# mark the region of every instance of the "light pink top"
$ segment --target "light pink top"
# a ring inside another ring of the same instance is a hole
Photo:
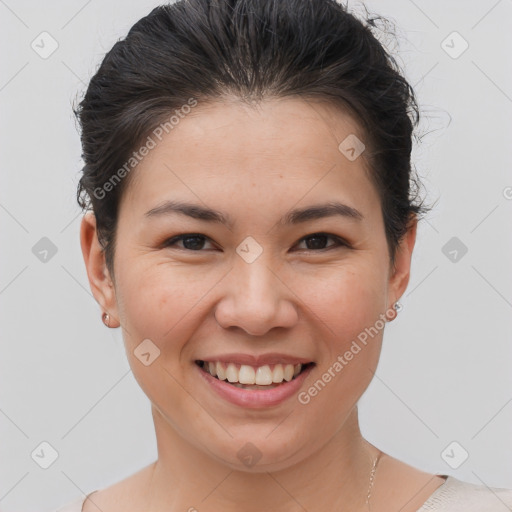
[[[512,489],[489,487],[468,483],[457,479],[451,476],[447,476],[445,483],[438,487],[434,492],[417,512],[508,512],[512,511]],[[81,498],[70,503],[54,512],[82,512],[82,508],[85,501],[94,493],[90,493],[85,499]]]

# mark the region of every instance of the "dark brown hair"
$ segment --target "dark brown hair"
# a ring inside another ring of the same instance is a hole
[[[126,37],[116,43],[103,59],[75,113],[81,126],[82,157],[85,163],[77,190],[77,201],[83,209],[93,209],[97,221],[98,237],[104,249],[107,266],[113,277],[116,225],[120,199],[133,173],[119,173],[151,131],[193,99],[199,103],[219,100],[229,95],[249,103],[270,98],[296,97],[327,100],[351,112],[365,132],[365,158],[370,158],[371,176],[379,194],[391,259],[393,263],[397,245],[407,230],[411,214],[419,215],[427,209],[418,202],[418,181],[411,168],[412,133],[419,120],[419,111],[412,88],[402,75],[396,61],[373,34],[376,18],[361,21],[335,0],[181,0],[176,3],[157,7],[133,26]],[[116,173],[126,175],[118,184],[113,182]]]

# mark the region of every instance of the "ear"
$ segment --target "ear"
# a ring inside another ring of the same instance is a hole
[[[402,238],[397,248],[396,252],[394,265],[391,266],[388,287],[388,298],[387,311],[393,311],[392,307],[396,301],[398,301],[405,291],[409,282],[412,255],[416,239],[418,221],[416,215],[412,214],[410,218],[408,225],[407,231]],[[392,319],[396,317],[396,311]]]
[[[107,268],[103,248],[98,240],[95,215],[92,211],[88,211],[83,217],[81,222],[80,237],[81,247],[91,290],[96,300],[100,305],[103,311],[109,314],[110,318],[110,327],[119,327],[119,325],[114,283]]]

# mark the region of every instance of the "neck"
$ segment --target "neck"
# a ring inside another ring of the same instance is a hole
[[[313,512],[337,509],[364,512],[368,510],[366,502],[372,467],[379,451],[361,437],[358,421],[357,407],[354,407],[344,424],[330,440],[311,456],[296,464],[277,471],[252,472],[234,470],[183,439],[154,407],[153,412],[158,450],[158,459],[153,465],[151,479],[147,488],[147,510],[183,510],[190,511],[213,510],[254,512],[264,510],[286,512],[296,512],[306,510]]]

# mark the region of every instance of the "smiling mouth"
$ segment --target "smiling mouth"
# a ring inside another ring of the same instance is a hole
[[[225,381],[233,386],[245,389],[271,389],[285,384],[295,379],[307,369],[315,364],[312,362],[304,364],[274,364],[255,367],[248,365],[241,365],[233,363],[226,363],[218,361],[208,361],[196,360],[195,362],[202,370],[218,380]]]

